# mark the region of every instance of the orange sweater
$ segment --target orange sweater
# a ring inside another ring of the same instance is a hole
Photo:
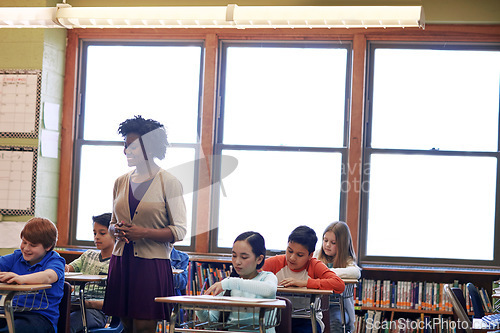
[[[307,283],[307,288],[314,289],[333,290],[333,292],[338,294],[343,292],[345,288],[345,285],[342,279],[333,272],[322,262],[315,258],[311,258],[303,270],[306,270],[308,278]],[[276,274],[281,271],[287,266],[286,255],[279,255],[266,259],[262,270],[272,272]]]

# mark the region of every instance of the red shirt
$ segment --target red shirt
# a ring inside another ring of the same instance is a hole
[[[345,285],[342,279],[333,272],[322,262],[315,258],[311,258],[303,269],[299,271],[294,271],[287,267],[286,255],[279,255],[266,259],[262,270],[273,272],[278,278],[278,283],[285,278],[290,277],[298,278],[296,273],[304,272],[308,275],[303,275],[305,280],[308,276],[307,283],[307,288],[312,289],[333,290],[334,293],[339,294],[343,292],[345,288]],[[296,276],[291,276],[292,274]]]

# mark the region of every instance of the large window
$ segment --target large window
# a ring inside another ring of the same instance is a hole
[[[140,30],[68,31],[68,66],[75,65],[76,80],[66,79],[63,125],[76,124],[74,133],[62,132],[61,184],[58,227],[64,236],[71,188],[70,244],[92,245],[91,216],[112,210],[112,185],[118,176],[129,171],[123,153],[123,140],[117,133],[118,123],[137,114],[158,120],[166,125],[171,146],[162,165],[183,181],[188,212],[188,236],[180,245],[184,250],[205,253],[229,252],[235,238],[239,233],[250,230],[261,232],[271,252],[284,250],[288,234],[298,225],[312,226],[320,239],[325,227],[332,221],[345,220],[350,226],[360,263],[388,263],[489,266],[500,266],[500,219],[499,153],[500,45],[490,29],[478,27],[474,29],[477,42],[464,42],[470,39],[468,27],[428,27],[424,30],[304,30],[208,30],[204,29]],[[74,166],[69,173],[68,142],[73,141]],[[437,41],[460,40],[464,43]]]
[[[390,261],[416,263],[456,263],[480,265],[498,265],[500,261],[499,248],[494,246],[499,242],[498,217],[499,111],[500,49],[498,45],[469,45],[465,47],[457,45],[402,45],[371,43],[369,50],[368,111],[363,177],[361,258],[365,261]]]
[[[342,171],[347,162],[346,125],[349,90],[350,47],[348,43],[301,44],[283,43],[245,43],[230,42],[222,44],[220,91],[221,99],[216,148],[216,155],[231,156],[237,159],[237,168],[222,180],[215,212],[216,229],[212,236],[212,250],[217,251],[231,246],[238,233],[251,230],[260,232],[265,237],[267,248],[271,250],[284,250],[290,232],[299,225],[307,225],[315,229],[319,240],[326,225],[345,216],[344,199],[341,186],[345,176]],[[226,169],[231,169],[232,160],[223,158],[220,167],[224,176]]]
[[[164,168],[170,171],[183,182],[187,210],[188,232],[184,241],[178,244],[189,246],[191,242],[191,222],[195,215],[193,190],[196,186],[196,167],[195,163],[199,153],[199,126],[200,82],[202,70],[202,43],[143,43],[93,42],[89,41],[82,44],[80,88],[81,98],[81,107],[79,111],[76,146],[72,219],[72,237],[75,244],[84,244],[93,239],[91,216],[112,211],[112,191],[114,182],[117,177],[129,171],[123,151],[123,140],[117,132],[119,123],[128,118],[138,115],[160,121],[166,127],[170,144],[165,160],[157,162]]]

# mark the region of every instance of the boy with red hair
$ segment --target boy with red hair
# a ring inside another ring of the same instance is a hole
[[[18,304],[22,304],[28,303],[35,304],[38,309],[24,312],[15,312],[14,317],[14,324],[16,332],[45,333],[57,331],[57,324],[59,317],[59,304],[63,295],[65,261],[54,249],[57,239],[57,230],[54,224],[49,220],[44,218],[34,217],[27,222],[20,235],[22,241],[20,247],[11,254],[0,257],[0,282],[15,284],[52,284],[51,288],[45,290],[46,299],[41,292],[34,295],[23,295],[17,296]],[[6,319],[0,319],[0,328],[6,326]]]

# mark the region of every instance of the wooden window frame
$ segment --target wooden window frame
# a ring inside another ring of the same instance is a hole
[[[425,29],[414,28],[372,29],[188,29],[76,29],[68,30],[66,53],[63,106],[62,111],[61,146],[59,194],[57,225],[59,233],[58,246],[69,246],[70,234],[70,218],[75,131],[76,115],[79,111],[78,80],[78,63],[81,39],[110,40],[203,40],[205,45],[204,74],[203,79],[201,113],[201,148],[210,170],[213,164],[211,157],[214,150],[216,106],[216,83],[218,72],[218,49],[220,40],[239,40],[348,41],[352,42],[352,78],[351,85],[348,154],[348,188],[346,207],[346,221],[350,228],[355,248],[358,248],[360,212],[360,192],[355,190],[355,184],[360,184],[363,147],[363,139],[367,42],[371,41],[480,42],[500,42],[500,25],[427,25]],[[199,168],[199,185],[201,189],[197,194],[196,233],[194,247],[196,253],[209,253],[209,237],[211,209],[210,179],[207,168]]]

